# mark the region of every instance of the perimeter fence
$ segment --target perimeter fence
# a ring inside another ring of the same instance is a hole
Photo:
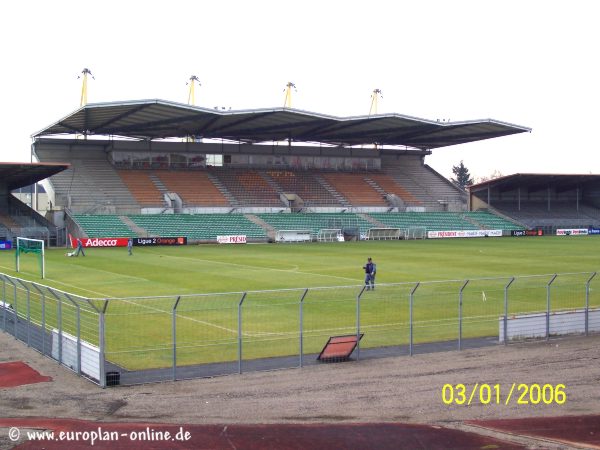
[[[330,336],[363,335],[352,356],[355,360],[387,356],[410,355],[427,352],[478,347],[573,334],[587,334],[600,331],[600,291],[594,288],[595,272],[492,278],[381,284],[371,291],[362,286],[346,286],[151,297],[105,298],[86,298],[34,282],[1,274],[0,328],[43,354],[103,387],[120,384],[133,384],[203,377],[258,370],[300,367],[317,363],[317,357]]]

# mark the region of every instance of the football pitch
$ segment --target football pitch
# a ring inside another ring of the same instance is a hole
[[[35,255],[22,255],[20,274],[15,273],[14,252],[0,252],[0,271],[94,300],[97,306],[103,305],[106,298],[111,298],[106,309],[106,359],[127,369],[167,368],[173,362],[173,341],[177,343],[177,365],[235,361],[242,341],[245,359],[298,355],[300,339],[305,353],[317,353],[329,335],[355,333],[359,319],[364,348],[406,345],[409,338],[409,316],[412,312],[414,343],[456,339],[459,325],[459,291],[463,288],[461,332],[463,337],[498,336],[498,318],[504,314],[505,287],[512,277],[518,277],[510,287],[509,314],[546,311],[547,285],[555,273],[561,274],[552,286],[552,311],[580,308],[585,305],[585,282],[599,267],[600,239],[592,236],[564,237],[540,237],[294,244],[194,245],[179,247],[136,247],[131,257],[125,248],[89,248],[85,257],[65,257],[66,249],[48,249],[46,255],[46,279],[41,281]],[[377,290],[362,294],[358,318],[356,300],[364,279],[363,266],[369,256],[377,263]],[[81,338],[94,344],[98,342],[97,315],[82,309]],[[42,313],[39,299],[31,295],[32,318]],[[62,322],[74,325],[73,312],[63,307]],[[600,306],[600,302],[592,281],[589,306]],[[47,323],[52,326],[54,307],[46,305]],[[409,293],[415,289],[413,310],[409,310]]]

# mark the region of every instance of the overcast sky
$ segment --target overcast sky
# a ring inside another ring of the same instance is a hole
[[[224,106],[233,109],[283,107],[285,84],[290,80],[298,86],[291,103],[294,108],[339,116],[368,115],[373,88],[382,89],[378,112],[455,121],[491,118],[532,128],[533,132],[434,150],[425,161],[445,176],[452,177],[452,167],[462,160],[474,178],[486,177],[496,171],[506,175],[517,173],[600,173],[600,155],[594,135],[597,129],[595,108],[600,104],[599,26],[596,2],[444,0],[395,1],[260,1],[59,1],[4,2],[0,32],[2,47],[2,68],[0,72],[2,144],[0,148],[0,161],[30,161],[30,135],[79,108],[81,80],[76,78],[84,67],[90,68],[96,80],[89,80],[88,103],[156,98],[187,103],[188,93],[187,79],[195,74],[203,85],[196,88],[196,105],[206,107]]]

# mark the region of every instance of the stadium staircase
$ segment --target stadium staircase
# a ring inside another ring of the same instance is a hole
[[[361,175],[352,173],[323,173],[322,176],[335,190],[339,192],[354,206],[389,206],[382,196],[374,187],[367,183]]]
[[[334,200],[334,202],[344,207],[349,208],[352,206],[345,197],[336,190],[319,174],[315,174],[315,178],[329,193]]]
[[[385,173],[372,173],[365,177],[365,180],[370,184],[385,197],[387,195],[392,194],[400,198],[405,205],[412,205],[416,206],[421,205],[422,202],[414,196],[395,180]]]
[[[278,192],[298,195],[303,201],[305,206],[340,206],[336,197],[320,183],[318,178],[311,172],[302,170],[269,170],[262,172],[266,178],[271,180],[276,184]]]
[[[396,159],[383,159],[381,164],[385,167],[383,172],[391,177],[395,181],[402,186],[429,211],[464,211],[466,208],[466,194],[455,186],[448,180],[425,164],[424,165],[421,157],[403,156],[402,158]]]
[[[70,168],[53,176],[48,179],[55,196],[55,205],[65,206],[77,212],[94,211],[114,212],[118,209],[123,210],[139,209],[139,205],[112,165],[108,161],[104,152],[100,150],[90,149],[77,155],[65,150],[50,152],[43,152],[36,154],[41,162],[59,162],[70,161]]]
[[[217,207],[230,206],[228,201],[212,182],[205,171],[199,171],[179,170],[175,171],[167,170],[153,172],[153,175],[160,180],[161,184],[166,187],[167,192],[173,192],[178,194],[182,200],[184,207]]]
[[[246,235],[249,240],[267,240],[267,235],[262,228],[241,214],[168,214],[164,215],[132,215],[128,216],[137,226],[146,230],[151,236],[174,237],[184,236],[192,240],[213,242],[218,235]]]
[[[135,233],[137,237],[149,237],[150,235],[147,230],[144,229],[140,227],[135,223],[128,217],[128,216],[124,215],[123,216],[119,216],[119,219],[129,228]]]
[[[260,174],[255,169],[217,168],[211,168],[209,172],[228,193],[231,198],[229,203],[235,207],[251,207],[255,206],[276,207],[283,207],[278,191]]]
[[[230,206],[236,208],[241,206],[237,200],[221,181],[215,174],[210,171],[207,171],[206,174],[208,178],[212,183],[219,191],[224,198],[226,198]]]
[[[133,196],[139,205],[143,207],[162,207],[166,206],[162,192],[157,187],[150,176],[150,172],[146,170],[127,170],[119,169],[118,174]]]
[[[351,213],[295,213],[285,214],[265,213],[256,215],[276,230],[309,230],[313,236],[317,236],[320,229],[341,229],[358,228],[361,233],[366,233],[368,229],[373,228],[373,224],[359,215]]]
[[[367,214],[359,213],[358,216],[371,223],[372,223],[375,228],[386,228],[387,226],[383,223],[377,220],[373,217]]]
[[[103,238],[114,237],[137,237],[137,235],[119,216],[113,215],[74,214],[71,214],[72,218],[84,233],[88,237],[94,238],[95,237]]]
[[[164,195],[168,193],[169,191],[167,188],[158,176],[154,173],[149,172],[148,175],[149,178],[152,182],[158,191],[162,194],[162,195],[164,199]]]
[[[276,231],[273,226],[266,222],[256,215],[254,214],[245,214],[246,218],[260,227],[265,230],[267,237],[272,240],[275,238]]]

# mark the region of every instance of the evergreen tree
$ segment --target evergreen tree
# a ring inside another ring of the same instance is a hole
[[[459,165],[453,166],[452,170],[455,177],[451,180],[462,189],[464,190],[466,187],[472,185],[474,181],[470,174],[468,170],[464,165],[463,161],[461,160]]]

